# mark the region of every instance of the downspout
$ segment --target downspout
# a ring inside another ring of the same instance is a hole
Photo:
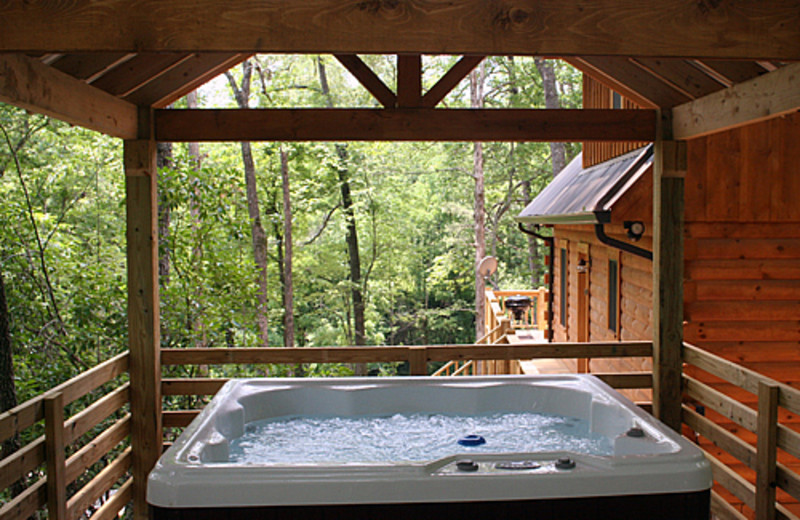
[[[605,232],[603,223],[595,223],[595,233],[598,240],[602,243],[609,246],[635,255],[651,261],[653,260],[653,256],[652,252],[647,250],[610,237]]]
[[[526,234],[542,240],[549,245],[548,285],[547,324],[547,342],[553,342],[553,298],[554,276],[554,237],[550,237],[542,235],[534,231],[526,229],[522,223],[518,223],[519,230]],[[537,224],[536,229],[540,227]]]

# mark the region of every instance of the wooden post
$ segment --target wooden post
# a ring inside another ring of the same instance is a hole
[[[682,141],[670,141],[671,124],[668,111],[660,124],[661,133],[655,143],[653,173],[653,249],[653,405],[654,415],[676,431],[680,431],[681,421],[681,389],[683,322],[683,240],[684,180],[686,169],[686,143]]]
[[[124,142],[124,163],[126,180],[128,287],[128,309],[131,393],[131,431],[134,513],[134,519],[141,520],[148,518],[148,509],[146,499],[147,478],[162,450],[160,338],[158,279],[157,190],[156,144],[152,137],[150,110],[142,109],[140,113],[140,139]]]
[[[426,347],[413,346],[409,348],[409,374],[416,376],[423,376],[427,375],[427,351]]]
[[[777,414],[779,391],[778,385],[774,383],[759,382],[758,397],[757,448],[756,471],[756,520],[774,520],[776,516],[776,455],[777,433]]]
[[[44,398],[46,456],[48,518],[52,520],[63,520],[67,519],[66,504],[67,500],[66,493],[66,478],[64,432],[64,411],[63,394],[59,392]]]

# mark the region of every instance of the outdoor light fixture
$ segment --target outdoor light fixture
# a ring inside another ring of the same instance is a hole
[[[627,237],[633,241],[640,240],[645,230],[644,222],[640,221],[626,221],[622,224],[627,231]]]

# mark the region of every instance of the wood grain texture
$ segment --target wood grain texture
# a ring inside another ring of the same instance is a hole
[[[59,393],[48,395],[44,402],[45,414],[45,431],[47,482],[47,506],[48,518],[55,520],[67,520],[66,500],[67,499],[65,457],[64,404],[63,395]]]
[[[157,110],[155,114],[156,139],[160,141],[345,141],[532,141],[641,140],[652,139],[655,132],[655,115],[653,111],[637,110],[456,109],[253,109],[245,111],[220,109],[196,110]]]
[[[800,26],[790,22],[800,18],[800,7],[791,0],[766,0],[758,2],[692,2],[685,0],[600,0],[588,3],[571,0],[512,0],[500,3],[481,0],[464,0],[456,3],[444,0],[237,0],[222,2],[218,0],[141,0],[132,16],[129,3],[121,0],[71,0],[67,2],[31,2],[12,0],[3,3],[4,32],[0,33],[0,51],[46,52],[95,51],[168,51],[298,52],[473,54],[508,55],[586,55],[764,59],[785,60],[800,59]]]
[[[676,139],[691,139],[723,130],[737,127],[800,110],[800,63],[787,65],[775,71],[755,78],[674,108],[673,131]]]
[[[776,476],[777,418],[778,394],[780,390],[777,384],[760,382],[758,394],[758,422],[757,431],[758,437],[756,467],[756,520],[775,520]]]
[[[133,104],[128,103],[31,58],[22,55],[0,54],[0,102],[8,103],[30,111],[43,114],[77,125],[104,133],[114,137],[129,138],[135,137],[137,129],[136,108]]]

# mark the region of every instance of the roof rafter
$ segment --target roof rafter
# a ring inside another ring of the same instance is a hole
[[[649,141],[655,138],[656,114],[653,110],[481,109],[325,109],[175,110],[155,110],[155,131],[157,140],[194,142],[209,141],[486,141]]]
[[[127,52],[202,51],[237,52],[395,54],[399,53],[574,56],[587,55],[771,60],[784,61],[800,60],[800,23],[800,4],[789,0],[766,0],[746,2],[688,2],[684,0],[511,0],[491,3],[484,0],[397,0],[390,2],[355,0],[202,0],[139,0],[134,17],[127,1],[73,0],[69,2],[35,2],[11,0],[2,3],[1,18],[5,21],[0,37],[0,52],[59,52],[114,51]],[[198,20],[214,20],[198,30]]]
[[[19,55],[0,54],[0,101],[12,104],[25,109],[51,116],[76,125],[126,139],[136,138],[138,129],[137,107],[46,65],[37,60]]]
[[[672,109],[674,139],[690,139],[727,129],[745,125],[791,112],[800,111],[800,63],[794,63],[780,68],[774,71],[722,90]]]
[[[441,102],[474,68],[478,66],[485,56],[464,56],[456,63],[440,78],[438,82],[423,95],[421,102],[422,107],[427,108],[433,108]]]
[[[422,68],[421,55],[416,54],[412,55],[397,55],[397,106],[403,108],[420,107],[422,96]]]

